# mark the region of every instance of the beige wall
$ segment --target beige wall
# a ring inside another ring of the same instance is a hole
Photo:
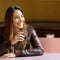
[[[60,21],[60,0],[0,0],[0,21],[4,21],[4,15],[7,8],[12,5],[16,5],[21,6],[24,12],[24,13],[26,20],[32,21],[36,20],[37,21]]]

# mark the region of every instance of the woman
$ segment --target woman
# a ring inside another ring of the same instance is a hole
[[[19,57],[32,56],[42,55],[44,52],[44,51],[38,37],[34,29],[34,28],[29,25],[26,24],[22,9],[20,7],[16,6],[12,6],[8,8],[5,15],[5,29],[4,42],[5,40],[4,44],[2,44],[0,51],[0,56],[3,55],[2,57],[17,57],[15,56]],[[30,43],[32,45],[33,49],[30,49]]]

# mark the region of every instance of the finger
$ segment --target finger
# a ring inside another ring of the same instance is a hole
[[[6,54],[2,56],[2,58],[6,58],[15,57],[15,54],[11,53],[7,54]]]
[[[10,56],[6,56],[9,58],[15,57],[15,55],[8,55]]]
[[[1,57],[4,58],[5,58],[9,55],[6,54]]]
[[[17,34],[19,35],[20,34],[24,35],[24,32],[18,32]]]
[[[21,37],[17,38],[18,41],[24,41],[25,39]]]
[[[20,37],[25,38],[25,36],[21,34],[17,37]]]

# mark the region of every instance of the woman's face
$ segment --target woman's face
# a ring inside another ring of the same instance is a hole
[[[22,12],[19,10],[15,10],[13,14],[13,28],[18,29],[23,28],[24,23],[25,19]]]

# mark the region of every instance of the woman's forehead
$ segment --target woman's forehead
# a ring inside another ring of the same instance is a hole
[[[23,13],[19,10],[15,10],[13,14],[14,16],[17,15],[23,15]]]

